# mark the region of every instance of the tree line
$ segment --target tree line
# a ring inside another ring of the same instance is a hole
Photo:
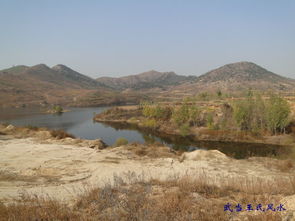
[[[289,103],[282,97],[276,94],[270,94],[269,98],[264,98],[258,93],[249,92],[245,97],[232,102],[221,105],[221,113],[217,113],[217,110],[204,109],[204,107],[200,107],[196,104],[192,104],[185,101],[180,105],[161,105],[156,103],[144,102],[141,103],[142,114],[150,121],[147,121],[155,127],[159,122],[164,121],[171,123],[181,130],[179,131],[184,135],[188,134],[190,128],[193,127],[205,126],[211,129],[220,130],[224,129],[229,130],[238,130],[254,132],[268,132],[272,134],[283,133],[291,120],[291,109]]]

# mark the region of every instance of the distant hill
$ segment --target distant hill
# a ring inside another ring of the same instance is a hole
[[[177,94],[187,95],[194,94],[206,91],[215,91],[220,90],[233,92],[246,90],[250,88],[255,90],[259,90],[266,91],[264,90],[285,91],[293,91],[295,87],[295,80],[293,79],[287,78],[271,72],[251,62],[238,62],[236,63],[228,64],[221,67],[208,72],[198,77],[193,81],[184,83],[175,87],[170,87],[168,92],[174,96]]]
[[[251,62],[238,62],[236,63],[228,64],[214,70],[208,72],[201,76],[197,78],[198,81],[205,82],[229,81],[244,82],[248,82],[260,80],[265,81],[271,83],[276,83],[287,80],[287,78],[281,76],[273,73]]]
[[[194,76],[182,76],[178,75],[173,72],[164,72],[150,71],[139,74],[116,78],[106,77],[102,77],[95,80],[75,71],[68,67],[60,64],[51,68],[43,64],[36,65],[31,67],[25,66],[17,66],[0,71],[0,107],[9,106],[22,106],[39,105],[60,104],[72,106],[92,106],[116,104],[136,103],[140,100],[154,98],[161,100],[174,99],[197,94],[203,92],[215,92],[219,90],[226,92],[244,91],[250,89],[266,91],[268,90],[284,92],[294,92],[295,86],[295,80],[283,77],[267,70],[251,62],[236,62],[238,63],[228,64],[208,72],[198,77]]]
[[[189,77],[185,76],[181,76],[176,74],[173,72],[160,72],[152,70],[150,71],[135,75],[131,75],[122,77],[115,78],[109,77],[101,77],[95,80],[100,83],[111,88],[120,90],[129,88],[130,89],[136,89],[134,90],[142,89],[160,87],[164,87],[170,85],[177,85],[184,82],[194,79],[194,77],[190,76]]]
[[[102,86],[96,81],[69,68],[63,65],[58,65],[51,68],[43,64],[39,64],[31,67],[23,66],[17,66],[0,71],[0,106],[23,105],[42,105],[59,103],[72,105],[79,104],[81,98],[91,96],[88,94],[97,94],[97,97],[106,97],[113,92],[109,89]]]
[[[98,82],[91,78],[87,76],[81,74],[75,71],[64,65],[59,64],[51,68],[51,70],[53,70],[59,73],[59,80],[61,80],[64,82],[70,82],[73,84],[78,85],[83,88],[95,88],[102,85],[98,83]]]

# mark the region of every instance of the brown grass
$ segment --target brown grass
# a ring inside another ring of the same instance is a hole
[[[133,143],[127,146],[126,145],[126,149],[134,153],[138,156],[142,157],[146,156],[150,158],[177,158],[179,154],[172,149],[166,146],[164,146],[161,144],[145,144],[145,145],[137,143]]]
[[[259,213],[249,212],[245,213],[231,212],[224,212],[224,205],[229,202],[233,205],[239,203],[243,205],[250,203],[254,205],[260,203],[265,206],[269,203],[277,204],[283,195],[295,193],[295,178],[290,176],[290,179],[273,181],[263,181],[259,179],[232,179],[226,178],[227,182],[223,182],[221,187],[215,180],[217,179],[210,179],[204,173],[192,178],[192,176],[186,176],[182,178],[176,176],[167,181],[161,181],[157,180],[145,181],[144,176],[140,176],[128,172],[124,178],[114,176],[113,184],[108,183],[102,188],[93,188],[87,187],[83,190],[73,206],[69,206],[53,199],[49,197],[41,197],[33,195],[23,194],[13,203],[8,205],[0,204],[0,220],[11,220],[13,221],[32,220],[122,220],[127,221],[132,220],[165,221],[175,220],[179,221],[188,220],[219,220],[221,221],[236,217],[240,220],[280,220],[280,212],[269,212]]]
[[[14,173],[9,172],[2,170],[0,170],[0,181],[26,181],[33,182],[37,180],[37,177],[21,175]]]
[[[264,159],[263,164],[268,168],[273,168],[279,170],[280,172],[284,172],[289,173],[287,172],[292,172],[293,169],[294,171],[294,159],[273,159],[265,158],[265,161]]]
[[[50,132],[51,136],[57,139],[63,139],[68,137],[71,138],[75,138],[75,136],[66,132],[62,130],[51,130]]]

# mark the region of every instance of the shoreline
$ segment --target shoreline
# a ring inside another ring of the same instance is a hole
[[[107,119],[99,118],[97,113],[93,120],[100,123],[112,124],[112,123],[116,124],[127,125],[126,128],[131,127],[136,127],[136,129],[140,130],[153,132],[155,135],[160,133],[166,136],[175,136],[192,139],[197,142],[200,141],[226,142],[238,143],[253,144],[264,144],[286,146],[290,146],[293,144],[295,144],[293,136],[287,134],[271,136],[255,137],[250,134],[251,133],[246,133],[242,134],[243,138],[242,140],[240,136],[242,132],[240,131],[232,132],[234,131],[228,131],[216,130],[205,128],[198,128],[197,134],[190,133],[189,135],[183,136],[175,130],[167,130],[165,126],[161,126],[154,128],[152,128],[145,126],[141,123],[128,120],[116,119],[111,120]],[[291,139],[294,143],[288,143]],[[285,143],[287,139],[287,144]]]
[[[273,203],[277,205],[283,203],[288,213],[295,212],[295,191],[294,187],[295,179],[294,175],[295,169],[293,161],[275,159],[264,157],[254,157],[239,160],[231,158],[217,150],[198,150],[182,153],[176,152],[165,146],[153,144],[128,144],[117,147],[99,148],[93,147],[89,140],[83,140],[67,137],[59,139],[52,136],[48,130],[23,128],[15,127],[11,125],[6,126],[0,125],[0,154],[0,210],[2,201],[8,208],[11,202],[18,206],[24,193],[28,197],[32,197],[36,200],[40,199],[39,205],[48,202],[57,202],[61,205],[66,206],[68,211],[72,211],[88,195],[95,196],[100,196],[96,191],[102,191],[119,188],[127,188],[121,191],[128,197],[135,196],[131,191],[143,188],[150,187],[148,202],[163,195],[166,200],[165,194],[173,193],[183,197],[193,204],[198,203],[207,206],[215,204],[215,209],[226,215],[222,210],[225,202],[238,203],[247,200],[248,203],[257,203],[254,199],[262,199],[259,203]],[[89,203],[89,209],[101,201],[92,198],[96,203]],[[233,214],[242,219],[247,213]],[[276,186],[276,191],[270,188],[268,186]],[[262,198],[268,193],[271,198]],[[87,214],[82,208],[79,212]],[[260,215],[253,212],[253,216]],[[144,192],[140,191],[138,197]]]

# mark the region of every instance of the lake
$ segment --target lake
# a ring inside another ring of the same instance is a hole
[[[152,131],[142,130],[122,124],[106,124],[95,122],[93,120],[93,116],[107,109],[106,107],[89,108],[70,108],[70,111],[59,115],[55,114],[47,114],[40,112],[40,109],[31,109],[27,108],[17,109],[4,109],[0,110],[0,123],[7,123],[18,126],[29,126],[46,127],[52,129],[62,129],[75,136],[84,139],[97,139],[99,138],[109,145],[114,144],[118,137],[125,137],[129,142],[152,143],[156,141],[164,144],[176,149],[190,150],[199,149],[216,149],[230,156],[238,159],[253,156],[281,156],[289,154],[291,150],[287,147],[275,145],[258,144],[230,142],[214,142],[202,141],[196,142],[187,137],[186,138],[179,136],[164,136]]]

